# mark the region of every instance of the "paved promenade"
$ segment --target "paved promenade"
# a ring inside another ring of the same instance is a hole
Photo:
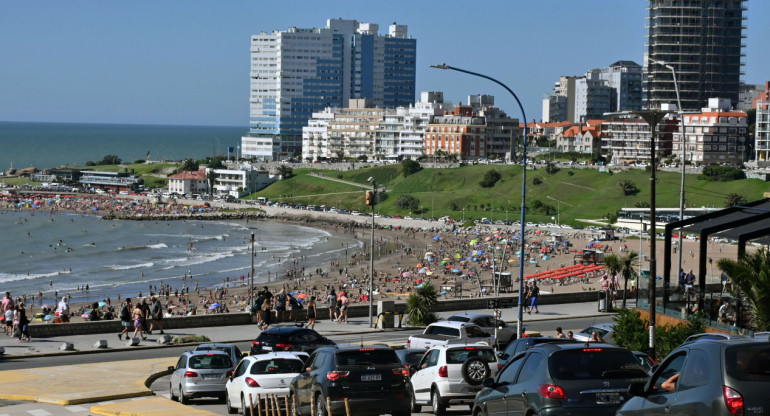
[[[67,408],[68,412],[54,413],[48,412],[36,414],[77,414],[72,409],[87,409],[91,414],[108,415],[211,415],[211,413],[199,411],[161,397],[152,397],[148,381],[163,375],[167,367],[175,364],[176,357],[166,358],[52,367],[23,370],[12,370],[0,371],[0,400],[15,400],[29,402],[53,404],[62,409]],[[149,336],[137,346],[128,346],[126,341],[119,341],[116,334],[88,334],[34,340],[30,343],[18,343],[12,338],[0,336],[0,347],[5,347],[5,354],[0,360],[0,369],[3,360],[28,359],[59,354],[79,354],[95,352],[94,344],[100,340],[107,340],[109,351],[143,348],[164,348],[156,342],[158,335]],[[540,314],[525,314],[524,322],[556,320],[581,317],[608,317],[606,313],[597,312],[596,302],[540,306]],[[166,331],[169,335],[206,335],[214,342],[239,342],[253,340],[259,330],[253,325],[195,328]],[[327,321],[319,322],[316,326],[317,331],[326,336],[360,333],[366,341],[365,334],[372,332],[368,324],[368,317],[352,318],[350,324],[338,324]],[[33,405],[26,404],[0,408],[0,416],[18,414],[35,414],[28,411],[18,413],[8,412],[19,406],[27,408]],[[509,322],[515,322],[517,313],[516,308],[503,311],[502,318]],[[75,352],[63,352],[58,349],[65,341],[73,344]],[[406,337],[394,336],[394,345],[403,345]],[[96,381],[73,383],[72,379]],[[91,403],[90,409],[82,404]],[[546,336],[555,335],[545,331]],[[477,312],[491,312],[485,309]],[[130,398],[134,400],[115,401]]]

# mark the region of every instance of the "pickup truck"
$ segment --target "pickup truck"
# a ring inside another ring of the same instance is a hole
[[[494,346],[496,341],[494,336],[486,332],[476,324],[454,321],[439,321],[429,325],[424,331],[423,334],[411,335],[407,341],[407,348],[418,349],[427,349],[435,346],[461,343],[466,344],[484,343],[490,346]]]

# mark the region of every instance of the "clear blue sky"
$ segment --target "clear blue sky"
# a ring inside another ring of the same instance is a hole
[[[475,93],[495,95],[497,105],[515,117],[522,117],[516,105],[504,90],[488,81],[454,72],[429,69],[429,64],[445,63],[493,76],[511,87],[521,97],[528,119],[541,119],[541,101],[561,75],[581,75],[588,69],[605,66],[620,59],[643,63],[646,0],[435,1],[431,0],[347,1],[265,1],[261,0],[111,1],[6,1],[0,4],[0,121],[26,121],[212,125],[248,125],[249,69],[250,34],[296,27],[324,27],[328,18],[342,18],[380,24],[380,34],[393,22],[408,25],[409,34],[417,39],[417,91],[444,91],[445,99],[456,103]],[[770,0],[752,0],[748,3],[746,83],[763,83],[770,78],[770,26],[761,22],[770,16]]]

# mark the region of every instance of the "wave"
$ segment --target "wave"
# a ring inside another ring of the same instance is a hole
[[[64,272],[60,271],[55,272],[32,274],[23,274],[0,273],[0,283],[15,282],[17,281],[30,280],[55,277],[63,273]]]
[[[159,243],[157,244],[153,244],[145,246],[148,248],[156,249],[163,248],[167,248],[168,246],[164,243]]]
[[[106,266],[108,269],[116,271],[121,270],[127,270],[139,268],[148,268],[154,266],[154,262],[148,262],[150,263],[146,263],[131,265],[114,265]]]

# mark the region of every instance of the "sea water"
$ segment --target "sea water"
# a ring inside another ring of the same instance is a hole
[[[57,291],[59,296],[70,294],[73,302],[105,300],[137,296],[141,292],[145,297],[149,292],[150,285],[160,287],[162,283],[181,290],[184,275],[193,277],[186,283],[192,292],[197,282],[202,291],[218,287],[240,285],[242,276],[248,276],[251,270],[251,232],[255,233],[254,256],[255,282],[275,281],[276,276],[283,277],[287,270],[305,267],[307,274],[319,267],[327,267],[330,262],[360,248],[361,243],[348,236],[300,225],[263,221],[154,221],[103,220],[94,215],[24,211],[0,211],[0,292],[10,291],[14,297],[26,294],[28,299],[42,291],[45,304],[53,302]],[[88,294],[84,289],[88,285]]]

